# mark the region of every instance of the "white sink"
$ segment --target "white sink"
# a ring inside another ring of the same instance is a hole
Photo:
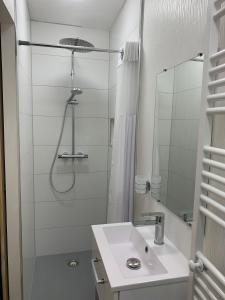
[[[120,270],[124,277],[129,278],[134,278],[142,276],[147,276],[160,274],[167,273],[166,269],[163,266],[160,262],[157,257],[148,245],[136,228],[129,223],[124,226],[112,226],[104,227],[103,230],[109,244],[110,249],[117,264]],[[136,270],[127,268],[127,260],[130,258],[138,258],[141,263],[141,268]]]
[[[178,249],[165,237],[165,243],[159,246],[154,244],[154,226],[135,227],[130,223],[120,223],[116,224],[93,225],[92,229],[94,237],[98,250],[100,253],[109,282],[110,286],[113,291],[118,291],[142,287],[152,286],[171,283],[188,281],[189,276],[188,261]],[[137,258],[141,261],[141,268],[137,270],[131,270],[126,265],[127,259],[132,257]]]

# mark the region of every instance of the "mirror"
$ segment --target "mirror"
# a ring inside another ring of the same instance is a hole
[[[153,155],[152,186],[151,193],[152,197],[159,201],[170,210],[190,225],[192,221],[194,197],[197,149],[199,120],[200,114],[203,67],[203,55],[199,56],[175,66],[171,69],[165,70],[157,76],[156,95],[155,122]]]

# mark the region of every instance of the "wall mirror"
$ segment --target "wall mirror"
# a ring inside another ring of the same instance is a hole
[[[192,221],[193,211],[195,182],[196,164],[198,134],[200,111],[203,68],[203,56],[201,55],[173,67],[157,75],[155,119],[153,156],[152,185],[151,193],[152,197],[163,204],[170,210],[190,225]]]

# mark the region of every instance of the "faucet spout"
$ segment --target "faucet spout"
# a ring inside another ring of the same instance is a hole
[[[144,225],[150,225],[154,224],[155,226],[155,234],[154,243],[158,245],[163,245],[164,243],[164,232],[165,218],[165,214],[161,212],[151,212],[147,213],[144,213],[140,215],[145,218],[144,223]]]

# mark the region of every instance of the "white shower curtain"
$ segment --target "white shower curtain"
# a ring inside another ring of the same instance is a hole
[[[107,219],[108,223],[121,222],[125,222],[131,220],[133,212],[133,201],[134,179],[135,149],[136,114],[137,110],[139,79],[139,62],[139,43],[135,42],[127,42],[125,46],[125,50],[122,64],[118,67],[117,74],[117,89],[115,115],[115,124],[113,141],[111,174],[110,178],[108,212]]]

